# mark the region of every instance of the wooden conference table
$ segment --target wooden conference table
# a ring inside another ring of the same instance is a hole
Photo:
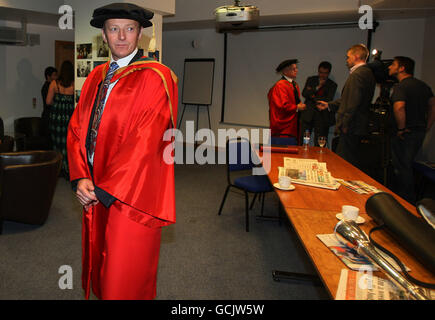
[[[335,215],[340,212],[342,205],[352,205],[360,208],[360,215],[367,221],[359,227],[367,233],[377,224],[366,214],[365,203],[372,194],[362,195],[342,186],[337,190],[331,190],[295,184],[296,189],[292,191],[283,191],[275,189],[283,207],[306,251],[313,263],[322,281],[332,298],[336,296],[341,270],[346,267],[333,252],[328,249],[315,235],[322,234],[332,234],[338,221]],[[324,149],[321,155],[318,147],[311,147],[306,151],[299,147],[299,154],[270,153],[271,158],[266,157],[262,158],[263,166],[270,169],[268,176],[272,184],[278,182],[278,167],[284,165],[284,157],[314,159],[327,163],[327,168],[333,177],[348,180],[359,180],[391,194],[407,209],[414,214],[418,215],[416,208],[364,173],[328,149]],[[397,256],[401,261],[411,269],[410,275],[422,281],[435,283],[435,276],[404,249],[387,233],[382,230],[373,234],[373,239]],[[385,277],[382,272],[376,272],[375,275]],[[261,158],[263,154],[259,152]]]

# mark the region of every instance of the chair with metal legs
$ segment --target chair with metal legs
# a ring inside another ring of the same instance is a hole
[[[249,233],[249,209],[253,207],[254,200],[249,207],[249,193],[262,196],[262,203],[261,214],[263,213],[264,205],[264,193],[273,191],[273,187],[268,179],[267,175],[249,175],[236,178],[232,182],[231,175],[232,172],[248,170],[252,170],[255,166],[252,160],[252,152],[249,140],[243,138],[227,139],[226,146],[226,153],[227,175],[228,184],[224,194],[224,196],[219,209],[218,215],[221,215],[223,207],[227,197],[228,193],[232,187],[244,192],[245,198],[245,208],[246,230]]]
[[[283,146],[296,146],[297,144],[297,139],[294,137],[271,137],[271,144],[272,146],[276,145]],[[277,216],[267,216],[263,215],[263,210],[261,211],[261,215],[255,217],[259,220],[265,220],[274,221],[278,220],[279,224],[280,225],[281,225],[282,219],[282,209],[280,203],[279,206],[279,215]],[[264,194],[259,196],[259,200],[262,200],[262,205],[264,205]],[[251,204],[250,209],[252,209],[255,199],[256,201],[257,194],[255,194],[254,199],[253,199]]]

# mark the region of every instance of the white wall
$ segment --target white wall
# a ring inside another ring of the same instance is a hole
[[[210,108],[212,130],[217,134],[217,129],[233,127],[237,129],[241,126],[231,126],[220,123],[222,100],[223,64],[224,36],[213,29],[203,29],[199,30],[165,31],[163,35],[163,48],[165,52],[162,62],[172,68],[179,78],[179,96],[181,97],[184,58],[216,58],[213,98],[213,103]],[[416,76],[421,77],[425,24],[425,19],[411,19],[413,20],[381,21],[381,25],[373,36],[373,47],[378,47],[384,51],[383,58],[391,58],[395,55],[407,55],[416,60]],[[269,62],[271,54],[269,46],[257,47],[254,51],[248,42],[238,43],[238,49],[244,52],[234,52],[228,55],[235,54],[249,55],[249,59],[255,58],[260,62],[257,67],[256,74],[263,74],[268,77],[275,76],[269,65],[275,66],[280,60]],[[328,57],[332,51],[324,47],[326,57],[342,62],[341,66],[335,65],[333,72],[338,84],[338,92],[340,93],[347,75],[345,66],[345,52],[334,52],[334,57]],[[248,76],[245,81],[240,81],[232,86],[227,86],[227,96],[230,96],[230,91],[235,90],[239,92],[248,92],[253,85]],[[292,31],[270,31],[270,37],[278,41],[279,36],[289,42]],[[183,118],[182,131],[186,120],[196,120],[196,108],[188,107]],[[303,85],[306,75],[316,73],[313,67],[318,61],[306,64],[311,65],[310,70],[300,70],[300,78],[298,82]],[[199,128],[208,128],[208,122],[206,110],[202,108],[199,115]],[[256,98],[247,94],[244,100],[246,105],[257,103]],[[191,44],[194,39],[199,43],[199,47],[195,49]],[[306,38],[307,43],[316,43],[316,38]],[[179,120],[184,106],[179,102]],[[352,39],[343,39],[343,42],[353,42]],[[251,115],[246,112],[247,121]],[[291,52],[288,52],[288,58],[292,56]],[[265,102],[264,108],[269,108]],[[298,57],[301,61],[305,57]],[[229,43],[229,51],[232,48]],[[342,72],[341,76],[337,72]],[[276,50],[276,41],[274,46]]]
[[[0,7],[5,7],[17,9],[28,10],[40,12],[51,13],[57,14],[59,7],[69,1],[59,0],[47,0],[43,1],[27,0],[0,0]]]
[[[393,20],[381,21],[380,25],[374,34],[373,39],[372,48],[377,48],[383,51],[382,58],[387,59],[396,56],[408,56],[415,60],[416,64],[415,69],[415,75],[418,79],[421,77],[423,65],[423,50],[425,42],[425,19],[411,19],[409,20]]]
[[[425,39],[424,43],[425,43],[423,55],[423,60],[424,68],[422,72],[422,80],[426,82],[431,87],[434,92],[435,90],[435,43],[434,39],[435,29],[435,17],[431,17],[426,19],[425,30]]]
[[[40,45],[34,46],[12,46],[0,45],[0,96],[2,101],[0,103],[0,115],[3,119],[5,123],[5,131],[9,133],[13,133],[13,125],[14,119],[21,117],[40,116],[43,108],[41,93],[41,88],[45,80],[44,75],[44,71],[47,66],[54,66],[55,60],[55,40],[70,41],[74,41],[74,32],[70,30],[63,31],[56,27],[28,24],[28,33],[36,34],[40,34]],[[36,108],[33,109],[32,100],[35,96],[37,100]],[[18,27],[13,23],[2,23],[2,25],[13,27]]]
[[[344,63],[344,54],[348,48],[356,43],[364,43],[368,33],[357,28],[336,28],[334,29],[295,30],[248,32],[235,35],[229,35],[228,54],[227,91],[225,105],[225,123],[233,123],[269,127],[269,112],[267,96],[269,89],[282,77],[274,72],[278,64],[287,59],[299,59],[298,67],[299,71],[296,80],[302,89],[308,76],[317,75],[317,69],[320,62],[325,60],[331,62],[333,67],[330,79],[336,81],[339,85],[344,83],[348,74],[348,70]]]
[[[212,122],[212,127],[216,128],[216,122],[220,116],[220,108],[222,91],[223,49],[223,35],[217,33],[212,29],[207,29],[203,30],[176,31],[163,33],[163,49],[165,53],[163,59],[163,63],[170,67],[179,78],[179,108],[178,113],[181,118],[182,108],[181,100],[182,94],[184,58],[215,58],[214,86],[213,91],[212,105],[210,111]],[[183,118],[183,122],[185,120],[196,119],[196,109],[192,109],[188,108]],[[200,127],[208,127],[207,116],[204,109],[200,111]],[[195,49],[190,43],[195,39],[198,43],[199,47]]]

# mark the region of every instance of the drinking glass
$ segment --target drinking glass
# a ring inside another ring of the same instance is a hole
[[[319,153],[323,153],[323,148],[326,144],[327,140],[325,136],[319,136],[318,139],[318,143],[321,149],[320,149]]]

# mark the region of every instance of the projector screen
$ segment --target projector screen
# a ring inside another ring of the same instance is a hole
[[[211,105],[212,103],[214,69],[215,59],[185,59],[184,66],[184,76],[183,81],[182,102],[183,104],[198,105]]]
[[[325,60],[332,63],[332,70],[330,78],[338,84],[336,98],[340,97],[341,89],[350,72],[345,64],[347,49],[355,44],[366,43],[367,31],[356,28],[337,28],[335,29],[290,30],[245,32],[237,34],[228,34],[227,69],[224,119],[224,123],[250,126],[269,127],[269,119],[267,94],[269,89],[282,77],[274,72],[281,61],[294,58],[299,60],[298,68],[299,72],[296,80],[302,90],[308,76],[317,75],[317,69],[320,62]]]

